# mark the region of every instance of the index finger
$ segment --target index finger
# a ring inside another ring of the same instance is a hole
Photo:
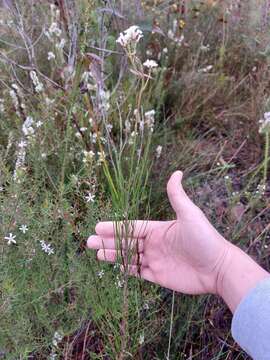
[[[153,221],[141,220],[132,220],[127,222],[123,221],[111,222],[113,221],[105,222],[100,222],[96,225],[95,230],[98,235],[109,236],[114,236],[114,234],[120,233],[126,229],[127,226],[127,228],[129,236],[132,236],[138,238],[145,238],[149,230],[152,226]]]

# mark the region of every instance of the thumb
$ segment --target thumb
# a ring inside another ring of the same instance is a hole
[[[194,206],[193,202],[191,201],[185,192],[182,186],[182,181],[183,173],[180,171],[175,171],[171,176],[167,184],[167,191],[168,197],[173,208],[178,218],[179,217],[180,217],[181,212],[186,211],[192,206]]]

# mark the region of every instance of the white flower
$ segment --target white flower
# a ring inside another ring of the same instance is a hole
[[[50,51],[49,53],[48,51],[48,57],[47,58],[49,61],[53,59],[55,59],[55,54],[54,53]]]
[[[84,156],[83,161],[84,163],[91,162],[93,158],[95,155],[95,153],[91,150],[89,151],[83,151]]]
[[[158,65],[156,61],[147,59],[143,64],[144,66],[150,69],[152,69],[158,67]]]
[[[133,25],[120,34],[117,40],[115,41],[118,43],[122,46],[125,47],[130,44],[137,44],[139,41],[143,36],[143,34],[141,30],[138,26],[134,25]]]
[[[34,124],[34,121],[32,117],[31,116],[27,116],[27,117],[22,126],[22,132],[23,132],[25,136],[29,136],[34,134],[34,129],[32,125]]]
[[[19,102],[18,97],[15,91],[14,90],[10,90],[9,93],[12,99],[13,104],[16,110],[18,110],[19,106]]]
[[[264,118],[261,120],[259,120],[260,125],[261,124],[259,129],[259,133],[266,133],[270,132],[270,112],[266,112],[265,114],[264,112]]]
[[[54,250],[51,246],[50,244],[46,244],[42,239],[40,242],[42,250],[49,255],[54,254]]]
[[[113,129],[113,125],[109,124],[107,124],[106,127],[107,131],[110,133],[112,130]]]
[[[8,241],[8,245],[9,245],[13,244],[11,243],[16,244],[16,239],[15,241],[16,235],[11,234],[13,233],[8,233],[10,234],[4,238],[4,239]]]
[[[97,275],[100,279],[104,276],[104,272],[105,273],[103,269],[97,273]]]
[[[36,92],[41,92],[43,89],[44,88],[42,83],[39,80],[37,75],[35,71],[30,71],[30,77],[34,85]]]
[[[53,104],[55,100],[53,99],[51,99],[47,97],[45,97],[45,102],[47,106],[49,106]]]
[[[28,230],[28,229],[27,225],[21,225],[19,229],[24,235]]]
[[[96,133],[90,133],[90,138],[92,143],[95,144],[96,143],[97,135]]]
[[[155,119],[155,110],[153,109],[154,110],[147,111],[144,116],[145,118],[145,122],[147,126],[150,130],[152,133],[153,131]]]
[[[153,109],[151,110],[146,112],[145,114],[145,118],[151,118],[155,116],[155,110]]]
[[[204,52],[208,52],[210,49],[210,45],[209,44],[205,45],[202,44],[200,48],[200,50]]]
[[[116,279],[115,284],[118,288],[122,288],[124,284],[124,279],[121,280],[119,277],[119,275],[117,275]]]
[[[36,127],[38,128],[42,126],[43,124],[43,122],[39,120],[39,121],[36,122]]]
[[[2,114],[5,110],[4,104],[4,100],[0,98],[0,112],[2,112]]]
[[[49,29],[49,33],[52,35],[54,34],[58,37],[60,36],[62,32],[60,28],[58,26],[56,22],[53,22],[50,27]]]
[[[144,342],[144,334],[140,334],[139,340],[139,344],[142,345]]]
[[[148,303],[146,301],[143,306],[143,309],[147,311],[148,309],[149,311],[150,307]]]
[[[25,148],[27,146],[27,142],[23,140],[22,140],[18,143],[18,147],[21,148]]]
[[[56,48],[59,49],[63,49],[65,45],[66,41],[64,38],[62,38],[59,43],[56,44]]]
[[[156,157],[157,159],[160,158],[162,150],[162,146],[160,145],[158,145],[156,149]]]
[[[54,347],[58,347],[58,343],[63,339],[63,335],[56,331],[54,334],[53,340],[52,343],[54,346]]]
[[[92,202],[93,204],[95,197],[95,195],[90,193],[89,191],[87,195],[85,198],[85,199],[87,203]]]
[[[199,73],[206,73],[210,71],[211,69],[212,71],[213,65],[209,65],[204,68],[198,70]]]

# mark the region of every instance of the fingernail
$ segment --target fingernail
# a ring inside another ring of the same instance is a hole
[[[87,246],[90,247],[94,246],[96,244],[99,237],[95,235],[91,235],[88,239],[87,242]]]

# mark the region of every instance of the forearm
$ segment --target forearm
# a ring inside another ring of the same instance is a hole
[[[268,272],[261,267],[249,256],[239,248],[230,244],[229,246],[227,255],[217,280],[218,281],[217,286],[218,293],[223,299],[233,313],[238,305],[251,289],[255,287],[260,281],[270,276]]]

